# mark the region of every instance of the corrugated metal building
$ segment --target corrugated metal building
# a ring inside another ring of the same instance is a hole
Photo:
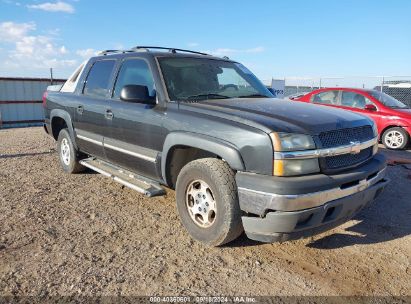
[[[20,127],[37,125],[41,125],[44,119],[42,104],[42,96],[47,87],[51,84],[50,79],[42,78],[5,78],[0,77],[0,128]],[[52,84],[61,84],[66,81],[63,79],[54,79]]]

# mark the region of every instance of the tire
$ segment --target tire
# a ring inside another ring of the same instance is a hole
[[[241,235],[243,229],[234,172],[224,161],[212,158],[205,158],[192,161],[184,166],[177,177],[176,190],[176,199],[178,212],[182,223],[191,236],[196,240],[210,246],[219,246],[229,242]],[[196,210],[201,207],[201,212]]]
[[[399,127],[388,128],[383,134],[382,137],[382,142],[386,148],[394,150],[401,150],[407,147],[407,146],[409,142],[409,136],[408,134],[403,128]]]
[[[65,172],[70,174],[79,172],[84,171],[85,168],[79,162],[79,155],[78,151],[74,147],[70,135],[67,129],[63,129],[59,132],[57,144],[57,148],[59,156],[61,166]]]

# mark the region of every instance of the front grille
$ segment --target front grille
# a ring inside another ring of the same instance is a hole
[[[365,161],[372,156],[372,153],[373,147],[369,147],[369,148],[364,149],[357,154],[346,154],[335,156],[325,157],[325,162],[327,169],[342,169],[340,168],[350,167],[363,162]]]
[[[342,129],[325,132],[319,134],[319,138],[321,142],[323,148],[328,148],[341,146],[348,145],[352,142],[358,141],[363,142],[374,138],[373,130],[371,126],[363,126],[361,127]]]
[[[322,148],[332,148],[351,144],[353,142],[364,142],[374,138],[373,130],[371,126],[362,126],[359,127],[335,130],[327,132],[320,133],[319,136]],[[335,156],[324,157],[321,163],[322,170],[326,171],[331,170],[337,170],[351,167],[364,162],[373,156],[373,146],[368,148],[364,149],[357,154],[349,154],[351,153]]]

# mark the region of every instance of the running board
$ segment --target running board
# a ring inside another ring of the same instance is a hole
[[[111,178],[115,181],[125,186],[144,194],[148,197],[158,196],[165,195],[165,190],[159,183],[126,170],[125,170],[107,162],[103,161],[93,157],[89,157],[91,158],[84,159],[80,161],[80,164],[97,172],[103,175]]]

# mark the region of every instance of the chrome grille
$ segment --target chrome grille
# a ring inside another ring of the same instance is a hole
[[[365,161],[372,156],[373,147],[369,147],[369,148],[364,149],[357,154],[345,154],[336,156],[326,157],[325,158],[325,162],[327,169],[339,169],[352,166],[361,163]]]
[[[321,142],[323,148],[328,148],[341,146],[348,145],[352,142],[358,141],[363,142],[374,138],[373,130],[371,126],[363,126],[361,127],[342,129],[325,132],[319,134],[319,138]]]

